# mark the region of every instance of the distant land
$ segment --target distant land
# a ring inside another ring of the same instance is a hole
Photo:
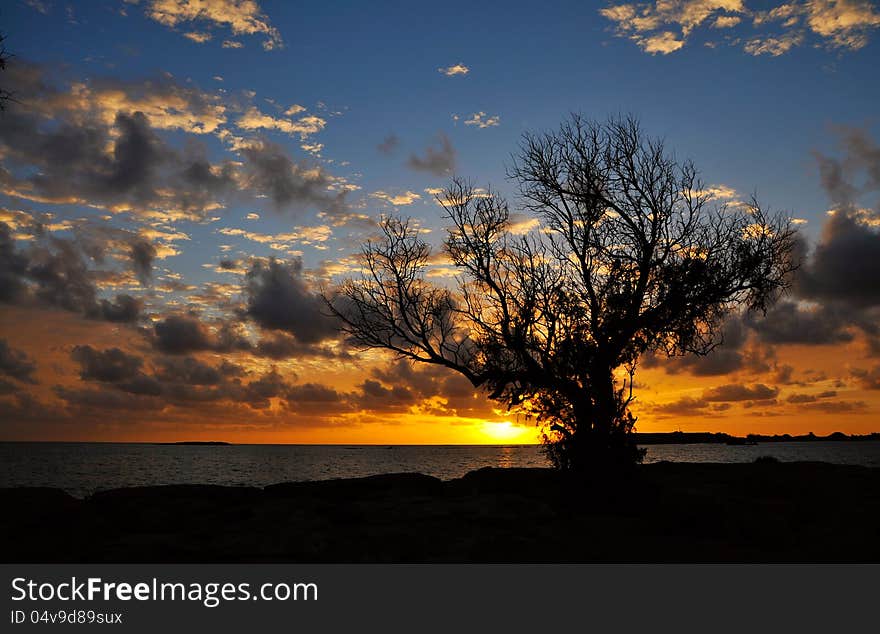
[[[826,436],[818,436],[812,433],[801,435],[792,435],[788,434],[776,435],[750,434],[744,437],[736,436],[720,432],[677,432],[635,433],[637,444],[642,445],[671,444],[718,444],[739,445],[774,442],[804,442],[827,441],[880,441],[880,432],[875,432],[863,435],[848,435],[841,432],[835,432]],[[230,442],[220,441],[180,441],[178,442],[156,442],[151,444],[160,445],[207,446],[223,446],[235,444]]]
[[[639,445],[662,444],[729,444],[733,445],[774,442],[804,442],[827,441],[880,441],[880,432],[863,435],[848,435],[841,432],[835,432],[826,436],[817,436],[811,432],[804,435],[792,435],[788,434],[776,435],[750,434],[744,437],[734,436],[725,433],[697,432],[678,432],[646,433],[635,433],[636,441]]]
[[[199,446],[220,446],[231,445],[232,443],[221,441],[181,441],[177,442],[164,442],[152,443],[158,445],[176,445]]]

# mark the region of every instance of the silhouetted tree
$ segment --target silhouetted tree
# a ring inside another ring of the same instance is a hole
[[[508,175],[518,183],[522,209],[538,222],[530,232],[513,232],[508,202],[494,193],[485,193],[457,179],[438,199],[450,224],[442,249],[460,272],[454,289],[432,284],[426,278],[432,252],[412,220],[391,217],[381,222],[381,236],[363,245],[363,273],[343,281],[328,302],[350,339],[364,348],[386,348],[407,359],[450,367],[508,407],[535,417],[543,426],[546,451],[557,468],[577,470],[634,464],[643,458],[632,437],[635,419],[629,411],[636,363],[642,353],[706,354],[718,344],[724,315],[738,307],[764,311],[795,268],[792,255],[795,234],[787,217],[769,217],[754,199],[749,204],[715,205],[690,162],[678,162],[658,139],[648,138],[633,117],[596,123],[574,115],[554,133],[526,134]]]
[[[7,62],[11,56],[6,49],[5,44],[6,36],[2,33],[0,33],[0,72],[6,69]],[[0,111],[5,110],[6,102],[12,100],[13,96],[11,92],[0,87]]]

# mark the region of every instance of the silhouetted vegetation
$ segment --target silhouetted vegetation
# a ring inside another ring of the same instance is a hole
[[[5,45],[6,35],[0,32],[0,71],[4,71],[6,69],[8,60],[10,59],[11,55],[7,50]],[[0,87],[0,111],[5,110],[7,102],[13,99],[13,94],[9,91]]]
[[[740,205],[716,204],[690,162],[676,160],[659,139],[647,137],[633,117],[595,123],[574,115],[554,133],[526,134],[508,175],[518,185],[521,217],[513,215],[505,199],[456,178],[439,199],[449,225],[442,251],[461,273],[454,290],[426,280],[433,252],[414,221],[391,216],[381,224],[381,236],[363,245],[363,275],[346,280],[328,302],[352,340],[365,348],[384,348],[410,360],[446,366],[460,373],[506,407],[532,417],[543,425],[545,448],[555,467],[579,471],[634,464],[644,455],[633,439],[635,419],[629,410],[637,361],[646,352],[674,355],[709,353],[719,342],[719,330],[727,313],[740,307],[762,311],[788,283],[795,235],[788,217],[768,215],[756,200]]]

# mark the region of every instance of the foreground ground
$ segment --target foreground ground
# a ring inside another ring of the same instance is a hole
[[[880,562],[880,469],[812,463],[769,463],[747,464],[699,464],[665,463],[640,466],[629,481],[613,487],[587,487],[546,469],[483,469],[449,482],[413,473],[359,479],[273,485],[264,489],[209,486],[169,486],[112,490],[79,501],[55,489],[0,489],[0,559],[4,562],[221,562],[789,562]]]

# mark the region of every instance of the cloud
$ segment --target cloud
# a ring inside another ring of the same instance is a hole
[[[301,162],[295,163],[280,146],[265,141],[250,145],[241,149],[241,153],[247,160],[242,181],[246,187],[258,193],[268,195],[278,208],[300,208],[304,206],[314,206],[331,218],[344,214],[346,210],[345,198],[347,193],[345,189],[334,193],[331,189],[336,183],[322,168]]]
[[[348,357],[347,353],[335,350],[329,347],[317,345],[313,343],[304,343],[295,336],[284,331],[272,331],[264,334],[255,347],[253,353],[258,356],[279,360],[295,358],[316,357],[331,358]]]
[[[370,197],[386,201],[392,205],[399,206],[409,205],[422,197],[418,194],[411,191],[406,191],[395,194],[390,194],[380,190],[370,194]]]
[[[25,0],[25,4],[35,10],[44,15],[49,15],[49,5],[45,1],[41,0]]]
[[[182,209],[200,213],[217,206],[216,197],[234,188],[234,164],[211,165],[204,157],[204,149],[192,144],[183,154],[174,150],[157,134],[156,129],[179,129],[196,135],[212,131],[225,120],[198,91],[180,89],[164,83],[160,85],[106,83],[104,89],[71,87],[67,92],[48,86],[40,68],[19,64],[11,75],[11,83],[20,101],[7,109],[0,121],[0,150],[4,155],[4,164],[0,171],[0,190],[9,195],[46,203],[73,203],[102,207],[115,212],[139,209]],[[94,101],[95,93],[113,93],[107,100]],[[141,90],[158,92],[139,96]],[[169,102],[159,105],[165,96]]]
[[[833,390],[829,390],[821,392],[815,394],[797,393],[790,394],[785,400],[789,403],[797,404],[812,403],[819,401],[821,399],[832,398],[837,396],[837,391]]]
[[[136,276],[143,286],[149,285],[152,278],[152,265],[157,253],[156,249],[150,241],[141,238],[137,238],[132,241],[130,254]]]
[[[422,157],[412,153],[406,164],[413,170],[427,172],[437,176],[442,176],[447,175],[454,170],[456,162],[456,152],[447,136],[441,133],[438,136],[437,140],[439,147],[433,145],[426,148]]]
[[[228,376],[239,376],[243,372],[240,367],[225,361],[221,366],[215,367],[205,363],[193,357],[167,357],[159,359],[156,363],[157,367],[155,375],[161,382],[191,385],[216,385],[220,383]]]
[[[222,44],[222,48],[227,49],[240,49],[244,47],[244,44],[238,41],[230,40],[224,40]]]
[[[247,130],[274,129],[290,135],[298,135],[302,140],[321,131],[326,126],[326,120],[314,115],[305,116],[295,121],[284,118],[276,118],[263,114],[255,107],[250,107],[241,118],[237,120],[238,127]]]
[[[280,251],[290,251],[294,245],[319,245],[332,237],[332,229],[328,224],[308,227],[295,227],[294,231],[287,233],[269,234],[247,231],[243,229],[231,227],[219,228],[218,233],[230,236],[238,236],[262,244],[268,244],[272,249]]]
[[[266,38],[263,43],[264,49],[269,50],[283,46],[283,42],[279,31],[272,25],[255,0],[146,0],[146,15],[161,24],[173,28],[192,22],[219,28],[229,28],[234,35],[262,35]]]
[[[829,49],[856,50],[865,46],[872,31],[880,26],[880,14],[869,0],[801,0],[779,4],[765,10],[752,10],[741,0],[659,0],[655,2],[613,3],[598,12],[612,23],[614,35],[632,40],[644,51],[651,54],[669,54],[682,49],[696,30],[703,26],[711,39],[715,37],[712,31],[740,28],[747,23],[758,33],[744,37],[724,37],[732,45],[742,45],[744,51],[752,55],[780,56],[805,42],[809,33],[815,36],[821,45]],[[717,41],[710,39],[706,44],[717,45]]]
[[[465,75],[470,72],[470,68],[461,63],[456,64],[446,67],[442,67],[437,69],[439,73],[449,77],[459,75]]]
[[[205,32],[187,32],[182,35],[188,39],[194,42],[199,43],[204,43],[212,39],[212,34]]]
[[[799,344],[818,345],[837,344],[852,341],[853,336],[847,329],[849,322],[848,313],[821,305],[803,306],[791,301],[782,301],[774,305],[764,316],[748,315],[745,320],[758,335],[762,342],[777,344]]]
[[[630,39],[646,52],[653,54],[669,54],[682,48],[690,34],[698,27],[711,20],[716,25],[721,18],[737,17],[745,12],[746,8],[741,0],[688,0],[670,1],[665,0],[651,3],[612,4],[598,12],[614,24],[614,31],[616,35]]]
[[[12,378],[22,382],[34,384],[37,381],[32,376],[36,369],[36,364],[34,360],[28,357],[26,353],[9,346],[6,339],[0,339],[0,375]]]
[[[16,247],[9,227],[0,221],[0,302],[22,305],[39,305],[55,307],[81,314],[87,318],[118,322],[134,322],[140,317],[141,302],[129,295],[117,295],[114,300],[100,298],[88,263],[103,256],[100,246],[89,254],[89,248],[77,241],[51,237],[43,237],[23,251]]]
[[[705,400],[698,398],[684,396],[672,402],[655,405],[651,410],[655,415],[684,416],[705,416],[708,404]]]
[[[764,343],[832,345],[853,341],[859,331],[866,337],[870,353],[880,352],[880,289],[875,281],[880,278],[880,212],[862,206],[861,200],[874,198],[880,191],[880,146],[862,129],[838,128],[838,141],[842,152],[837,157],[815,153],[821,182],[833,206],[826,216],[819,240],[810,253],[804,256],[793,280],[794,297],[777,303],[763,316],[749,315],[746,321]]]
[[[144,359],[126,353],[118,348],[112,348],[101,351],[87,345],[78,345],[71,350],[71,358],[79,363],[81,368],[80,377],[85,380],[94,380],[104,382],[116,382],[133,378],[140,374]]]
[[[774,36],[755,37],[749,40],[744,44],[744,51],[754,56],[767,55],[775,57],[785,54],[803,42],[804,38],[803,34],[797,32]]]
[[[858,380],[861,387],[870,390],[880,390],[880,365],[876,365],[870,369],[854,368],[850,370],[851,375]]]
[[[779,394],[779,389],[769,387],[763,384],[758,383],[750,386],[742,384],[726,384],[715,387],[705,391],[702,396],[703,400],[707,402],[727,402],[750,401],[764,401],[773,399]]]
[[[776,398],[779,393],[779,389],[759,383],[751,385],[735,383],[731,383],[714,387],[703,391],[699,397],[685,395],[672,402],[653,405],[650,409],[652,413],[661,417],[670,416],[706,416],[723,413],[731,409],[733,403],[741,403],[744,407],[749,408],[759,405],[765,407],[776,404]]]
[[[812,31],[826,38],[833,47],[855,50],[861,48],[867,44],[869,31],[880,26],[880,14],[869,0],[811,0],[804,4],[805,20]]]
[[[238,324],[230,322],[220,322],[212,328],[201,321],[196,315],[183,314],[181,315],[170,315],[155,323],[152,331],[147,332],[148,338],[156,349],[165,353],[178,355],[201,351],[227,352],[251,350],[252,345]]]
[[[489,116],[485,112],[481,111],[471,115],[471,117],[465,120],[464,124],[478,127],[478,128],[483,129],[500,125],[500,116],[496,115]]]
[[[195,135],[210,133],[228,139],[226,107],[214,96],[164,80],[156,82],[122,82],[96,79],[87,85],[72,84],[64,90],[53,87],[40,67],[17,64],[11,76],[11,85],[22,102],[11,105],[0,119],[0,152],[5,157],[0,172],[0,192],[38,202],[79,204],[106,209],[114,213],[127,212],[152,220],[204,220],[208,214],[245,195],[270,196],[278,209],[297,211],[312,206],[334,218],[345,213],[345,194],[353,187],[317,166],[294,161],[282,147],[267,141],[238,139],[236,160],[208,161],[206,145],[191,139],[178,151],[158,132],[177,129]],[[296,121],[266,117],[252,108],[243,114],[240,123],[255,130],[271,125],[289,133],[306,136],[324,127],[324,119],[305,116]]]
[[[268,262],[256,261],[248,272],[245,290],[247,298],[246,314],[264,329],[284,331],[296,337],[298,343],[313,344],[335,337],[337,333],[337,324],[328,314],[323,300],[319,294],[313,292],[303,277],[302,260],[297,258],[287,262],[272,259]]]
[[[384,155],[392,155],[398,147],[400,143],[399,139],[395,134],[390,134],[377,146],[377,150]]]
[[[644,368],[662,367],[668,374],[677,374],[683,372],[687,372],[696,376],[716,376],[728,374],[745,368],[756,360],[750,357],[744,349],[748,340],[748,330],[740,314],[732,314],[725,321],[721,330],[721,344],[706,355],[697,355],[691,354],[682,356],[670,357],[659,355],[646,355],[641,361]]]

